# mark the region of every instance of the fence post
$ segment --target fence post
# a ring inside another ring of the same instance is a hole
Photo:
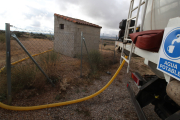
[[[83,32],[81,30],[81,64],[80,73],[80,77],[82,77],[82,53],[83,41]]]
[[[12,100],[11,89],[11,61],[10,46],[10,24],[9,23],[5,23],[5,28],[6,42],[6,62],[7,76],[7,94],[8,104],[11,104]]]
[[[89,62],[91,67],[91,69],[93,69],[89,55],[89,54],[86,44],[84,36],[83,39],[86,50],[88,57]]]
[[[26,49],[20,41],[16,36],[15,34],[10,35],[14,38],[15,38],[15,39],[17,42],[26,53],[29,57],[39,69],[49,81],[52,85],[54,88],[54,85],[52,81],[46,74],[38,64],[35,60]]]

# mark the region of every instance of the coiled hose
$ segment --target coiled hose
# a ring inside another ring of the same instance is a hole
[[[123,61],[119,67],[116,72],[111,79],[102,89],[95,93],[89,96],[82,98],[74,100],[63,102],[50,104],[35,106],[24,107],[16,106],[12,106],[4,104],[0,102],[0,107],[5,109],[19,111],[23,111],[36,110],[41,109],[54,107],[67,105],[76,103],[80,102],[85,101],[94,97],[98,95],[106,89],[114,80],[122,68],[125,62],[125,60],[123,60]],[[127,56],[124,57],[127,58]]]

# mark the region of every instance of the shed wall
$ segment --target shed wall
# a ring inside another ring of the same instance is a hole
[[[81,30],[83,33],[83,35],[85,39],[86,44],[88,51],[89,52],[93,50],[99,50],[99,46],[100,34],[100,28],[93,27],[84,25],[78,25],[77,23],[76,33],[75,33],[76,35],[74,45],[74,50],[75,54],[79,55],[81,52]],[[84,42],[83,44],[83,54],[86,54],[87,53],[85,47]]]
[[[54,42],[54,51],[58,52],[65,55],[72,57],[74,57],[74,37],[76,29],[76,27],[74,23],[67,21],[56,16],[54,16],[54,39],[55,37]],[[64,24],[64,29],[60,29],[59,25],[61,24]]]
[[[99,50],[100,31],[100,28],[84,25],[74,23],[63,19],[56,16],[54,16],[54,51],[58,52],[67,56],[74,57],[81,54],[81,30],[83,33],[83,35],[85,39],[87,48],[89,52],[93,50]],[[83,54],[87,54],[84,44],[83,42]],[[59,25],[61,24],[64,24],[64,29],[60,29]]]

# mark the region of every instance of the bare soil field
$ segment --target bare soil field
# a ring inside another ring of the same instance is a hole
[[[104,41],[100,40],[99,48],[102,50],[109,50],[114,51],[115,47],[115,42],[114,41],[110,41],[102,40]]]
[[[19,38],[21,42],[25,47],[31,55],[37,54],[48,50],[53,49],[54,44],[53,41],[51,41],[47,39],[37,39],[24,37],[20,37],[22,38]],[[26,53],[24,51],[14,39],[12,39],[11,42],[11,63],[16,62],[14,61],[20,60],[26,57],[28,57]],[[5,67],[6,61],[6,44],[4,43],[0,43],[0,67],[1,69],[4,65]],[[114,43],[115,45],[114,41],[105,41],[104,39],[103,43],[100,42],[99,46],[100,50],[107,50],[114,51],[115,48]],[[112,54],[113,56],[113,53]]]
[[[47,39],[41,39],[25,38],[20,38],[21,43],[22,43],[31,55],[37,54],[51,49],[53,48],[53,42]],[[18,60],[20,60],[26,57],[28,57],[26,53],[24,51],[15,40],[11,40],[11,61],[12,63]],[[6,62],[6,47],[5,43],[0,43],[0,68],[4,66],[5,66]]]
[[[116,78],[110,86],[103,92],[97,96],[89,100],[83,102],[70,105],[44,109],[40,110],[30,111],[13,111],[7,110],[0,108],[0,119],[4,120],[15,119],[23,120],[25,119],[32,120],[36,119],[51,120],[138,120],[136,113],[129,94],[126,87],[127,82],[130,82],[135,92],[139,91],[131,78],[130,73],[127,74],[127,66],[126,62],[122,69]],[[104,70],[99,72],[97,78],[92,77],[88,77],[88,67],[83,66],[83,77],[80,77],[80,60],[76,58],[71,58],[66,56],[62,56],[61,63],[61,69],[59,69],[61,80],[60,84],[61,88],[59,86],[54,88],[50,85],[46,83],[46,90],[42,91],[39,91],[35,89],[29,89],[22,91],[15,95],[13,100],[12,105],[17,106],[30,106],[47,104],[60,102],[72,100],[84,97],[92,94],[96,92],[106,85],[113,75],[119,66],[119,59],[120,53],[116,52],[116,56],[117,58],[115,63],[108,67]],[[149,68],[143,63],[143,59],[139,57],[134,57],[136,58],[132,58],[131,67],[130,71],[136,71],[142,74],[153,74]],[[159,120],[158,116],[154,113],[152,105],[148,105],[143,109],[148,119]],[[105,58],[112,60],[113,51],[105,50],[101,51]],[[108,70],[112,75],[106,74]],[[47,48],[52,46],[50,44]],[[7,101],[2,101],[5,103]],[[64,84],[61,83],[64,81]]]

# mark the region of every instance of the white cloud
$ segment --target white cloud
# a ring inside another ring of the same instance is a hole
[[[2,2],[6,5],[2,5],[0,8],[0,21],[1,19],[0,29],[4,29],[5,28],[5,24],[3,23],[9,23],[15,26],[25,29],[42,29],[40,30],[48,29],[52,29],[53,31],[54,25],[54,13],[56,13],[75,18],[81,19],[102,26],[101,33],[112,35],[116,35],[117,34],[119,30],[118,26],[120,21],[123,19],[127,18],[129,7],[130,0],[76,0],[15,0],[7,0]]]

